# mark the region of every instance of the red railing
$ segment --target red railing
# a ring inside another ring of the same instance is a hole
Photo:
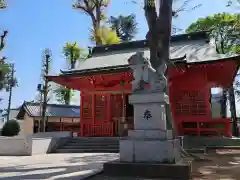
[[[80,136],[80,122],[48,122],[47,127],[48,125],[48,131],[70,131],[74,133],[75,133],[79,134],[77,135]]]
[[[231,120],[230,118],[222,118],[220,119],[202,120],[192,121],[194,120],[184,120],[179,123],[179,134],[182,135],[193,135],[200,136],[204,135],[213,136],[218,136],[220,135],[229,137],[231,134],[230,124]],[[190,127],[186,127],[188,123],[189,126],[190,124]],[[216,126],[220,126],[221,127],[216,127]]]
[[[113,123],[109,122],[111,123],[94,124],[89,123],[85,123],[81,125],[81,136],[100,136],[98,137],[103,136],[114,136],[114,130]]]

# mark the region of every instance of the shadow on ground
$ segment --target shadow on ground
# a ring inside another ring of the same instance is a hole
[[[93,174],[102,170],[102,166],[104,162],[110,161],[116,159],[117,155],[115,154],[90,154],[80,155],[72,154],[68,155],[64,154],[53,154],[51,155],[42,156],[42,160],[40,156],[22,157],[17,161],[13,158],[19,158],[17,157],[9,157],[9,159],[4,158],[4,162],[0,162],[0,179],[12,180],[31,179],[31,180],[36,179],[62,180],[62,179],[66,180],[70,180],[81,179]],[[15,163],[10,161],[14,159]],[[2,161],[1,156],[0,161]]]
[[[192,180],[240,180],[240,152],[235,153],[235,154],[224,152],[220,153],[199,154],[196,154],[197,157],[201,157],[201,160],[197,159],[197,160],[193,162],[192,173]],[[126,177],[111,177],[107,176],[103,173],[91,178],[88,178],[88,180],[146,180],[146,178]]]
[[[196,180],[219,180],[223,179],[232,180],[239,180],[240,178],[240,153],[234,154],[229,153],[231,154],[226,153],[222,153],[220,154],[216,153],[212,153],[205,155],[204,154],[205,158],[209,159],[212,161],[204,162],[194,162],[193,165],[193,179]]]

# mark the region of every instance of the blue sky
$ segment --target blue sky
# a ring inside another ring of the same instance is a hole
[[[25,100],[33,100],[36,95],[36,88],[40,79],[42,52],[43,48],[51,48],[53,57],[52,74],[56,74],[65,66],[64,59],[61,53],[63,44],[70,41],[77,41],[83,48],[92,44],[89,41],[89,30],[91,26],[91,21],[87,16],[71,8],[72,0],[43,0],[39,1],[25,0],[18,1],[14,0],[5,0],[8,4],[8,9],[4,10],[0,13],[0,17],[1,21],[0,26],[0,31],[5,28],[9,30],[9,34],[7,40],[7,44],[3,54],[7,56],[9,61],[15,63],[17,77],[19,82],[19,87],[13,89],[12,107],[19,106]],[[181,13],[179,17],[175,19],[173,24],[179,28],[184,29],[199,18],[219,12],[237,12],[237,8],[228,8],[225,6],[226,0],[194,0],[187,6],[191,7],[202,2],[203,6],[193,11]],[[116,16],[121,14],[126,15],[132,13],[136,14],[139,25],[139,31],[135,39],[143,39],[147,30],[147,26],[145,20],[143,12],[140,5],[135,5],[130,2],[132,0],[113,0],[107,11],[107,14]],[[1,106],[2,107],[7,107],[7,93],[0,92],[0,97],[5,99]],[[184,0],[177,0],[178,4]]]

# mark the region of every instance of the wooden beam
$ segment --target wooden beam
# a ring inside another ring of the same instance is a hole
[[[129,94],[133,92],[131,90],[127,90],[119,91],[121,90],[117,91],[89,91],[86,93],[91,94],[120,94],[124,93]]]

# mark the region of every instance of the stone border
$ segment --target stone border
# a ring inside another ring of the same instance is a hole
[[[47,132],[45,133],[40,133],[25,135],[21,135],[12,137],[8,137],[0,136],[0,145],[1,143],[0,150],[0,156],[29,156],[39,154],[43,154],[50,153],[56,149],[61,143],[61,141],[66,141],[64,140],[68,138],[73,136],[71,132]]]
[[[192,166],[192,162],[190,161],[186,161],[175,164],[167,164],[147,163],[133,163],[121,162],[118,160],[114,161],[110,162],[104,163],[104,174],[105,174],[109,176],[122,177],[132,177],[153,178],[165,178],[183,180],[188,180],[191,178]]]

